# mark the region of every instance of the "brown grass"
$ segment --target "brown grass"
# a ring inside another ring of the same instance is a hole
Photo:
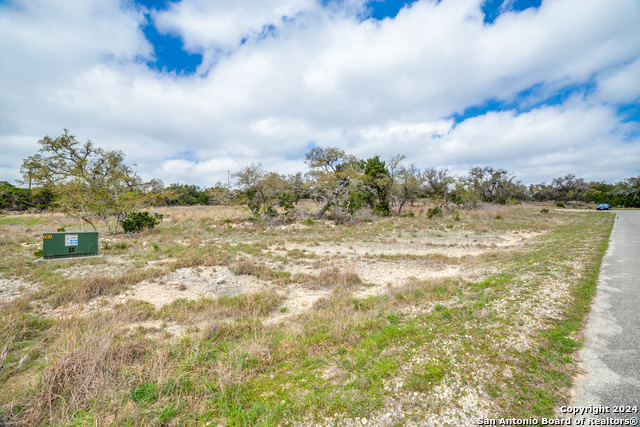
[[[51,361],[45,368],[37,393],[30,398],[24,410],[19,413],[16,419],[23,425],[39,425],[47,421],[53,424],[67,425],[75,411],[88,409],[115,389],[120,379],[120,370],[123,366],[131,364],[147,352],[147,348],[140,342],[124,345],[117,339],[120,320],[114,317],[100,316],[87,321],[74,318],[62,324],[60,338],[54,348],[50,348]]]
[[[240,294],[233,296],[221,296],[215,299],[202,299],[194,301],[178,300],[171,304],[163,306],[155,315],[159,319],[175,321],[190,324],[220,319],[239,318],[257,319],[258,317],[267,315],[281,304],[282,298],[273,290],[266,290],[261,292]]]
[[[321,270],[317,276],[308,276],[309,278],[308,286],[312,289],[331,288],[340,287],[346,289],[352,289],[362,284],[363,282],[356,272],[354,268],[344,268],[334,265],[330,265]]]

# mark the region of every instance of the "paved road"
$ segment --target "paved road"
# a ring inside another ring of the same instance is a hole
[[[613,407],[623,405],[640,406],[640,211],[622,211],[616,213],[616,220],[611,236],[608,250],[603,260],[596,295],[585,331],[585,345],[580,352],[580,366],[586,374],[578,376],[573,392],[571,405],[576,407],[603,406]],[[588,418],[634,418],[634,423],[640,413],[616,414],[610,412],[596,416],[589,414],[582,415]]]

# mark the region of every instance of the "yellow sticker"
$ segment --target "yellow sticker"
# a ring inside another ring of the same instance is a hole
[[[52,239],[52,235],[43,235],[43,239]]]

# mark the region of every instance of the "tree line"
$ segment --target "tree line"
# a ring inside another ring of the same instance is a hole
[[[461,208],[473,207],[481,202],[504,204],[514,204],[528,201],[566,203],[570,201],[586,203],[608,203],[615,206],[640,207],[640,177],[628,178],[617,183],[588,182],[571,174],[555,178],[549,183],[525,185],[512,173],[504,169],[489,167],[472,167],[466,175],[456,176],[441,168],[420,169],[414,164],[404,164],[405,156],[398,155],[385,162],[377,156],[364,160],[348,154],[339,148],[313,148],[304,157],[309,171],[287,175],[265,170],[260,163],[252,163],[234,174],[237,187],[233,192],[220,182],[214,187],[202,189],[194,185],[171,184],[170,188],[176,196],[168,202],[172,204],[246,204],[254,214],[262,217],[277,215],[275,205],[284,208],[285,212],[301,199],[312,199],[322,203],[315,217],[320,219],[329,208],[333,209],[334,216],[343,217],[354,216],[364,205],[380,215],[400,215],[405,207],[419,199],[430,201],[435,212],[447,205],[455,205]]]
[[[481,203],[515,204],[527,201],[566,203],[570,201],[608,203],[615,206],[640,207],[640,177],[627,178],[617,183],[587,182],[573,174],[555,178],[549,183],[525,185],[512,173],[502,168],[473,166],[466,175],[457,176],[442,168],[421,169],[413,163],[407,163],[405,155],[396,155],[385,161],[376,156],[363,160],[336,147],[314,147],[304,156],[308,171],[285,175],[266,170],[261,163],[252,163],[233,174],[234,188],[219,182],[211,188],[201,188],[195,185],[173,183],[166,187],[158,180],[143,181],[131,165],[124,162],[124,153],[95,147],[92,142],[81,143],[65,129],[58,138],[45,137],[39,141],[41,147],[38,153],[25,159],[21,167],[22,183],[30,188],[19,188],[4,181],[0,183],[0,209],[21,211],[30,209],[41,210],[54,207],[95,227],[95,221],[103,221],[111,232],[120,230],[127,216],[147,206],[172,205],[220,205],[245,204],[252,213],[252,218],[261,221],[290,219],[300,199],[311,199],[319,203],[315,218],[320,219],[329,211],[334,219],[343,223],[359,215],[365,208],[380,216],[399,215],[418,199],[430,202],[430,215],[436,215],[449,207],[468,208]]]

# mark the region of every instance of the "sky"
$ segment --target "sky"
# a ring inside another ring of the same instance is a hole
[[[0,179],[16,183],[23,159],[38,152],[40,138],[60,136],[66,128],[82,142],[90,140],[99,147],[122,151],[143,178],[208,187],[253,162],[261,162],[266,169],[286,174],[305,170],[304,156],[312,147],[338,147],[361,158],[402,154],[419,168],[440,167],[462,176],[472,166],[490,166],[514,172],[524,183],[547,182],[571,172],[588,180],[612,182],[640,174],[640,0],[623,0],[217,0],[0,0]]]

